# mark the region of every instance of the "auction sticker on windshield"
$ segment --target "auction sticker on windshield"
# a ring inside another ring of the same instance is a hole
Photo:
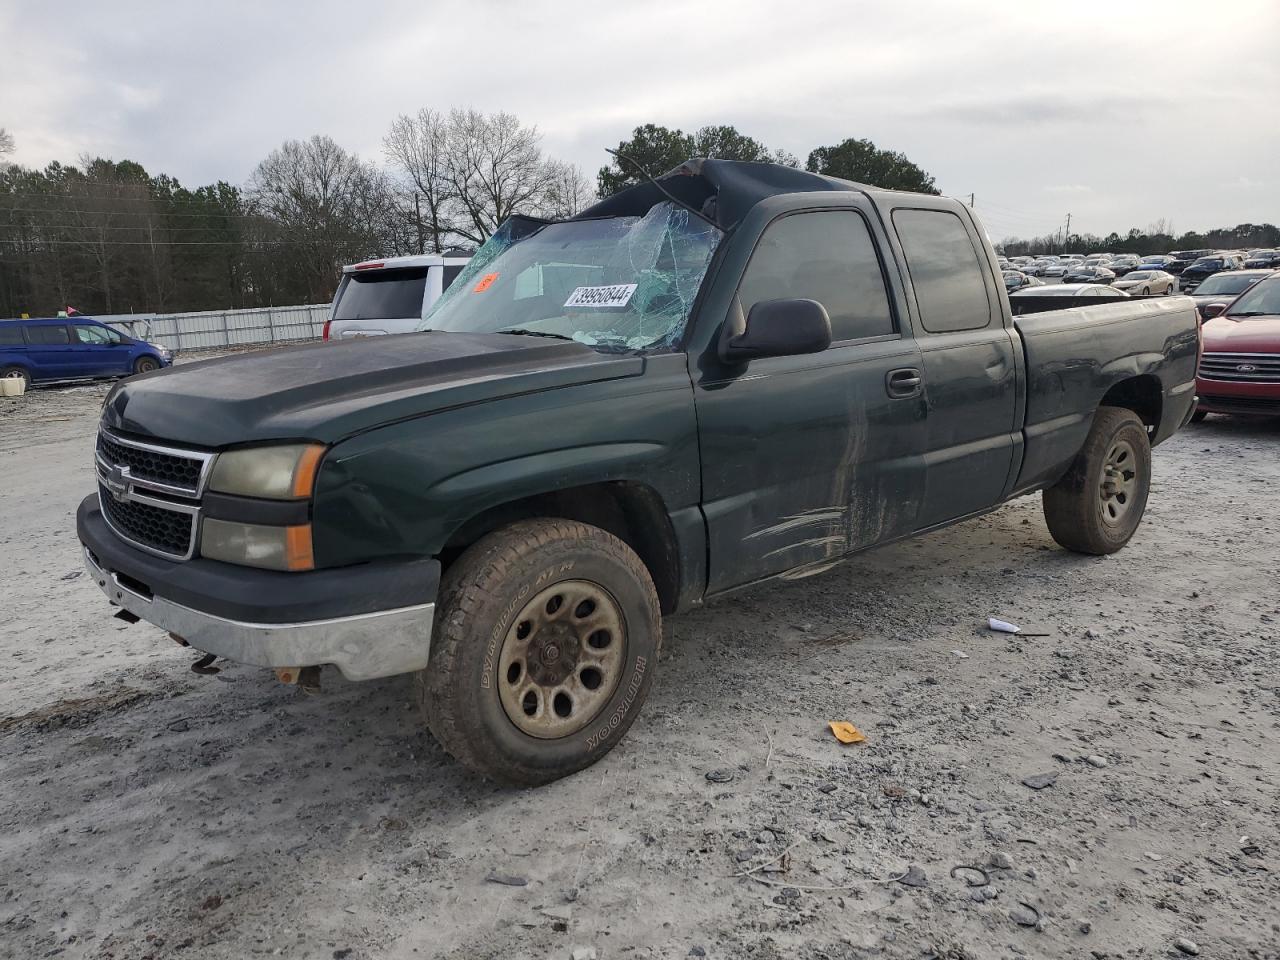
[[[625,307],[637,288],[637,284],[619,284],[606,286],[580,286],[574,289],[565,303],[563,307]]]
[[[499,274],[495,272],[484,275],[474,287],[473,292],[478,293],[486,291],[498,278]]]

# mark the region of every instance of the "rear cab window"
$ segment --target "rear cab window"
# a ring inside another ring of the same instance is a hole
[[[984,280],[986,266],[961,218],[951,211],[901,208],[893,212],[892,219],[902,247],[914,289],[922,326],[929,333],[946,333],[984,329],[992,323],[993,311]]]
[[[398,319],[418,318],[422,316],[425,287],[429,267],[419,267],[353,272],[344,276],[334,309],[333,320]]]
[[[888,298],[881,263],[865,220],[857,210],[804,212],[785,215],[768,226],[756,246],[739,287],[739,301],[745,315],[756,302],[781,298],[812,299],[822,304],[830,317],[833,342],[893,335],[897,331]]]

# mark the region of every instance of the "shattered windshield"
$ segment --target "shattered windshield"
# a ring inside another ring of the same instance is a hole
[[[479,251],[419,325],[418,329],[479,333],[513,332],[561,337],[606,350],[646,350],[667,348],[678,341],[722,232],[673,203],[663,201],[642,217],[623,217],[550,223],[519,240],[507,222]]]

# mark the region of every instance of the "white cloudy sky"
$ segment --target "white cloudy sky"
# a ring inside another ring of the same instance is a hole
[[[725,122],[803,159],[812,147],[857,135],[905,153],[935,176],[944,193],[973,194],[994,238],[1049,232],[1071,211],[1073,228],[1104,233],[1167,218],[1178,230],[1280,220],[1280,0],[1182,0],[995,3],[988,0],[874,0],[820,4],[794,0],[689,0],[613,3],[596,0],[454,0],[450,2],[132,2],[0,0],[0,45],[6,60],[0,85],[0,124],[17,138],[17,161],[33,166],[90,153],[132,159],[192,186],[218,179],[243,183],[258,160],[284,140],[325,132],[364,157],[381,161],[381,139],[394,115],[424,106],[509,110],[541,129],[548,152],[579,164],[590,177],[607,158],[603,152],[643,121],[683,128]]]

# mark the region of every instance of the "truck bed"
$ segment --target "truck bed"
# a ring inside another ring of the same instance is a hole
[[[1011,307],[1020,311],[1019,299],[1044,309],[1015,315],[1015,326],[1023,342],[1028,379],[1024,432],[1024,455],[1014,493],[1023,493],[1057,481],[1084,442],[1097,409],[1117,383],[1136,376],[1147,378],[1153,446],[1169,436],[1180,426],[1193,407],[1199,331],[1193,300],[1187,297],[1122,298],[1100,303],[1097,298],[1045,298],[1011,298]]]

